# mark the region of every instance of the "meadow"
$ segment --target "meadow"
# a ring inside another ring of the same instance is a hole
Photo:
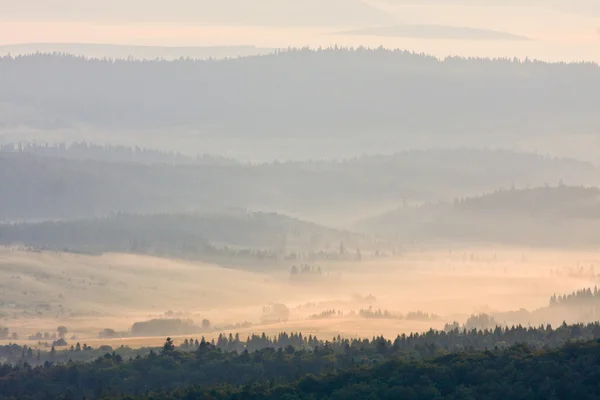
[[[159,346],[164,340],[164,336],[132,337],[132,323],[156,319],[183,319],[200,326],[203,320],[210,320],[210,328],[198,330],[194,335],[175,336],[175,341],[192,336],[214,338],[221,333],[239,333],[242,337],[255,333],[301,332],[327,338],[339,335],[346,337],[395,336],[399,334],[439,329],[454,321],[462,323],[472,314],[485,313],[490,314],[547,307],[550,296],[595,286],[598,280],[595,270],[600,264],[600,253],[500,247],[413,250],[394,257],[366,257],[361,261],[319,262],[320,272],[297,279],[289,272],[293,266],[281,261],[278,266],[258,266],[253,270],[238,270],[217,265],[126,254],[87,255],[56,252],[41,252],[5,247],[0,250],[0,324],[18,335],[16,342],[35,347],[36,343],[26,339],[38,332],[54,334],[58,326],[67,326],[69,346],[75,341],[95,346],[105,344],[134,347]],[[552,324],[584,322],[558,313],[544,321],[515,321],[524,325]],[[104,329],[114,330],[115,337],[98,337]]]

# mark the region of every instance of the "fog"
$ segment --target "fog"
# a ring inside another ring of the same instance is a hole
[[[0,2],[3,12],[0,18],[0,45],[45,43],[80,43],[179,47],[255,45],[270,48],[343,45],[400,48],[429,53],[441,57],[452,55],[490,57],[526,57],[557,61],[598,60],[598,6],[594,1],[516,2],[484,1],[420,2],[400,0],[257,1],[250,3],[241,0],[201,1],[178,0],[167,3],[160,1],[53,1],[28,0],[19,2],[7,1]],[[393,36],[372,32],[374,28],[396,31]],[[131,50],[129,55],[141,57],[148,56],[144,50]],[[338,34],[348,30],[363,30],[360,35]],[[514,36],[531,38],[528,42],[514,43]],[[178,49],[180,56],[194,55],[198,53]],[[96,55],[93,48],[82,51],[88,55]],[[168,57],[174,50],[166,50],[159,54]],[[457,32],[471,32],[458,37]],[[490,32],[502,32],[501,37]],[[472,35],[483,30],[486,34]]]
[[[63,141],[87,140],[97,143],[111,143],[115,138],[132,146],[171,148],[179,151],[248,157],[268,153],[267,160],[341,158],[427,148],[483,147],[516,149],[591,160],[590,145],[596,144],[598,97],[600,70],[592,63],[563,64],[502,59],[496,60],[457,58],[438,59],[428,55],[382,49],[334,49],[294,49],[262,56],[223,60],[127,61],[88,60],[64,55],[39,55],[0,58],[0,83],[4,89],[0,95],[1,135],[7,141],[31,140],[46,141],[61,135]],[[313,145],[316,137],[322,145]]]
[[[300,332],[326,339],[335,336],[361,338],[431,331],[462,332],[506,326],[534,327],[599,321],[600,245],[600,137],[598,111],[600,107],[600,8],[592,1],[353,0],[91,1],[0,1],[0,341],[50,347],[58,326],[69,327],[68,345],[77,340],[94,345],[160,346],[165,337],[243,335]]]
[[[541,251],[506,247],[484,248],[457,248],[426,253],[421,251],[406,252],[400,258],[390,259],[319,263],[320,273],[291,276],[289,269],[270,271],[258,268],[251,272],[224,268],[214,265],[119,254],[92,256],[43,252],[33,253],[13,248],[2,248],[0,259],[3,298],[2,309],[3,323],[24,338],[39,332],[54,331],[56,326],[65,325],[73,335],[90,343],[102,342],[98,334],[105,329],[112,329],[125,337],[120,342],[136,345],[159,343],[162,337],[142,339],[131,330],[134,323],[153,319],[190,320],[198,327],[196,332],[212,337],[222,332],[292,332],[315,333],[324,338],[340,334],[346,337],[367,337],[380,334],[393,337],[398,334],[422,331],[431,327],[443,330],[445,323],[464,322],[473,314],[484,313],[493,316],[500,325],[520,324],[537,326],[548,323],[558,326],[564,319],[569,323],[591,321],[595,316],[587,314],[587,308],[568,307],[545,312],[553,294],[566,294],[593,286],[597,278],[593,269],[600,261],[596,253]],[[369,316],[379,310],[389,312],[387,317]],[[200,327],[205,319],[210,321],[210,326]],[[323,312],[336,310],[333,316]]]
[[[514,0],[484,0],[480,1],[472,0],[453,0],[449,1],[433,0],[416,1],[414,0],[384,0],[384,2],[397,5],[440,5],[444,4],[485,7],[497,7],[502,6],[504,7],[546,9],[558,10],[569,13],[580,13],[586,15],[598,15],[600,12],[600,7],[597,2],[590,0],[551,0],[547,1],[539,0],[526,0],[522,1]]]
[[[334,25],[379,24],[388,22],[392,19],[388,14],[359,0],[307,0],[303,1],[287,0],[261,0],[250,3],[240,0],[225,0],[217,2],[206,0],[197,1],[187,0],[175,0],[168,5],[158,0],[149,1],[131,0],[121,1],[111,0],[100,2],[93,0],[76,1],[72,0],[64,0],[58,3],[33,0],[27,0],[17,4],[11,3],[5,18],[23,19],[24,18],[69,20],[140,21],[158,21],[255,25],[277,25],[281,26],[298,25]]]
[[[162,213],[177,214],[226,212],[231,210],[275,212],[326,225],[354,229],[357,222],[365,218],[381,215],[405,205],[425,205],[429,203],[451,203],[458,198],[475,197],[501,189],[519,189],[509,192],[495,205],[494,214],[503,211],[504,202],[523,202],[511,212],[516,218],[536,211],[538,205],[520,194],[522,189],[562,185],[569,186],[555,192],[571,194],[572,203],[559,204],[563,210],[561,217],[570,217],[585,202],[589,218],[597,218],[598,205],[593,192],[578,190],[578,186],[597,186],[600,179],[598,168],[589,162],[515,152],[467,149],[409,151],[391,155],[368,156],[342,161],[324,161],[282,162],[247,164],[217,157],[186,157],[173,154],[116,147],[112,149],[99,146],[78,145],[71,148],[56,146],[10,148],[0,152],[0,200],[3,205],[0,218],[5,221],[45,220],[104,217],[113,213],[142,214]],[[380,234],[402,228],[405,222],[398,221],[397,227],[381,227]],[[429,208],[444,210],[444,204],[433,204]]]

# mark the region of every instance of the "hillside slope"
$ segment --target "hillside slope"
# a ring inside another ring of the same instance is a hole
[[[255,251],[257,257],[266,252],[262,257],[271,258],[297,253],[337,252],[341,242],[353,249],[360,248],[367,249],[373,247],[373,241],[366,236],[333,229],[273,213],[258,213],[233,212],[217,214],[180,214],[142,215],[118,214],[105,218],[52,222],[0,224],[0,245],[23,245],[39,249],[84,252],[131,252],[197,259],[204,259],[219,256],[235,256],[237,251]]]
[[[392,236],[400,240],[423,242],[450,242],[495,243],[567,247],[572,246],[587,246],[598,247],[600,243],[597,233],[600,228],[600,190],[596,188],[559,186],[516,190],[506,190],[476,197],[470,197],[450,203],[445,202],[401,207],[389,213],[362,221],[358,226],[364,231]]]
[[[340,161],[276,162],[265,164],[238,164],[213,158],[199,160],[164,156],[150,152],[128,152],[119,148],[106,150],[85,148],[81,150],[33,149],[34,155],[27,152],[0,152],[0,220],[24,220],[97,217],[116,212],[141,213],[223,212],[232,207],[254,210],[274,211],[324,223],[347,226],[349,222],[382,212],[402,203],[450,200],[457,197],[476,194],[501,187],[554,184],[560,179],[571,185],[600,185],[600,174],[594,165],[573,160],[549,158],[531,154],[505,151],[471,150],[445,150],[411,151],[388,156],[370,156]]]
[[[71,129],[101,139],[113,138],[110,132],[119,129],[119,136],[135,137],[139,145],[158,139],[149,132],[169,130],[169,139],[176,137],[198,148],[216,142],[222,153],[232,146],[251,146],[254,152],[287,145],[287,150],[296,157],[315,156],[315,139],[332,151],[355,155],[366,151],[398,151],[411,148],[477,145],[514,148],[520,144],[532,149],[546,144],[540,138],[564,137],[568,131],[572,143],[575,135],[597,135],[596,110],[600,109],[600,68],[594,64],[557,64],[530,61],[450,58],[442,60],[429,56],[400,51],[357,49],[326,49],[321,51],[293,50],[262,56],[222,61],[195,61],[189,60],[140,62],[92,60],[59,55],[40,55],[0,58],[0,115],[7,131],[56,130]]]

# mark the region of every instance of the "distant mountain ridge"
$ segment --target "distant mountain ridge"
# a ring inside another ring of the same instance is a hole
[[[346,226],[352,221],[389,209],[405,200],[410,203],[446,200],[516,185],[520,187],[557,183],[560,178],[569,185],[600,185],[600,172],[594,165],[574,160],[558,159],[523,153],[472,149],[411,151],[388,156],[371,156],[342,160],[247,164],[231,162],[213,157],[194,159],[173,157],[159,152],[128,151],[122,148],[77,145],[70,150],[61,150],[61,146],[34,148],[30,154],[26,145],[21,147],[22,151],[0,152],[0,220],[28,220],[100,217],[115,212],[153,213],[190,211],[219,212],[229,207],[273,211],[337,225]]]
[[[600,247],[600,238],[597,233],[600,229],[600,189],[593,187],[579,187],[560,185],[552,187],[500,190],[484,195],[459,199],[452,202],[431,203],[420,205],[407,205],[379,216],[362,221],[357,226],[358,230],[396,238],[398,240],[435,243],[489,243],[519,245],[534,245],[568,247]]]
[[[372,249],[374,241],[367,236],[331,228],[275,213],[241,211],[215,213],[182,213],[142,215],[119,213],[103,218],[86,219],[66,221],[50,221],[35,223],[22,223],[0,224],[0,245],[22,245],[37,249],[93,253],[112,252],[127,252],[189,258],[200,258],[217,255],[235,255],[240,251],[247,256],[264,253],[264,257],[285,256],[292,254],[316,254],[322,252],[338,252],[341,242],[353,251],[357,248]]]
[[[225,60],[121,61],[117,62],[60,55],[41,55],[0,58],[0,136],[6,134],[25,137],[33,131],[41,137],[49,130],[56,134],[65,131],[78,138],[92,137],[95,142],[110,142],[112,134],[142,147],[150,143],[181,143],[186,149],[199,148],[208,143],[222,155],[227,151],[280,154],[287,153],[296,159],[319,158],[326,154],[351,154],[393,152],[409,149],[439,147],[538,148],[568,139],[570,151],[586,152],[600,141],[597,131],[597,111],[600,107],[600,67],[591,63],[566,64],[507,59],[438,58],[412,52],[361,48],[338,48],[316,50],[292,49],[266,55]],[[577,140],[581,135],[591,142],[583,144]]]
[[[128,58],[152,60],[157,59],[173,60],[181,58],[204,59],[220,59],[252,56],[271,53],[277,49],[272,48],[260,47],[245,45],[247,46],[145,46],[91,43],[25,43],[27,44],[4,45],[0,47],[0,55],[10,54],[14,56],[41,53],[62,53],[95,58],[128,59]]]

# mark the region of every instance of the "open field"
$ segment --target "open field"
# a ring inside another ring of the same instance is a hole
[[[526,309],[531,310],[547,306],[549,298],[553,293],[566,293],[597,284],[596,269],[600,274],[600,252],[565,252],[510,248],[460,249],[408,252],[394,259],[377,259],[358,262],[321,263],[322,274],[299,281],[290,279],[289,270],[247,272],[212,265],[124,254],[109,254],[94,256],[47,252],[30,252],[4,247],[0,251],[0,324],[17,333],[21,340],[37,332],[56,332],[56,326],[65,325],[77,340],[93,345],[108,343],[135,347],[161,344],[165,337],[146,338],[98,339],[98,332],[106,328],[127,333],[134,322],[167,317],[190,319],[199,325],[204,318],[210,320],[214,329],[185,337],[215,337],[221,332],[239,332],[242,337],[252,333],[274,334],[283,331],[299,331],[325,338],[336,335],[368,337],[382,334],[391,338],[397,334],[443,328],[444,322],[463,321],[472,313]],[[438,315],[439,319],[424,321],[401,319],[368,319],[358,316],[359,311],[370,307],[404,315],[416,311]],[[282,322],[267,321],[263,308],[272,304],[285,304],[289,312]],[[333,309],[342,313],[334,318],[314,320],[308,317]],[[253,326],[227,327],[248,321]],[[555,324],[561,321],[546,321]]]
[[[258,325],[247,328],[228,330],[223,330],[187,335],[171,335],[176,345],[180,344],[186,339],[203,337],[208,340],[215,339],[221,334],[238,333],[242,339],[253,334],[260,334],[264,333],[268,336],[275,336],[282,332],[300,332],[304,335],[312,335],[325,340],[330,339],[339,335],[346,338],[368,338],[381,335],[392,338],[401,333],[422,332],[431,329],[443,329],[444,321],[417,321],[395,320],[374,320],[359,318],[342,318],[334,320],[323,320],[317,321],[307,320],[289,321],[291,322],[262,325]],[[103,345],[108,345],[114,348],[124,346],[133,348],[152,347],[161,347],[166,339],[162,336],[144,337],[128,337],[111,339],[81,336],[77,341],[96,348]],[[19,340],[17,341],[0,341],[0,344],[16,343],[36,348],[35,342],[27,340]],[[68,340],[70,346],[76,342]]]

